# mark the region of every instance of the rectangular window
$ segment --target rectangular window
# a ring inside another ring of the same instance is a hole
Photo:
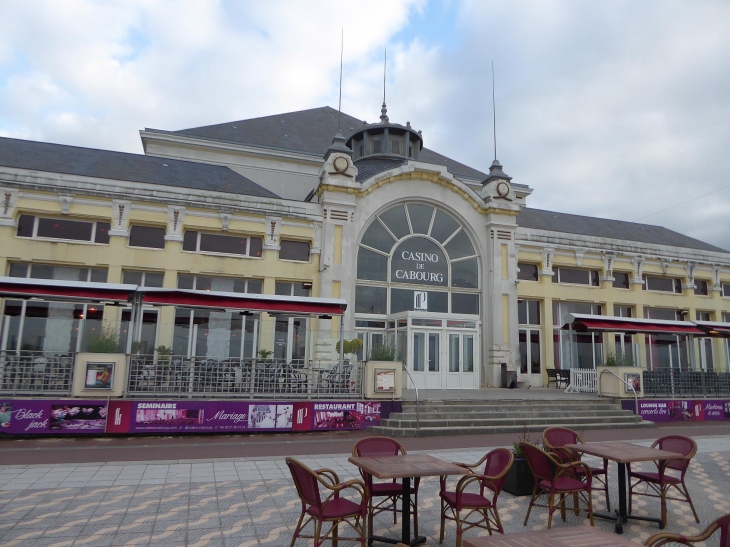
[[[159,288],[163,287],[164,274],[159,272],[152,272],[129,270],[123,270],[122,281],[125,284],[139,285],[138,286]]]
[[[373,154],[377,154],[382,153],[382,140],[378,139],[376,139],[372,141]]]
[[[599,272],[596,270],[582,270],[566,268],[557,268],[558,278],[558,283],[578,284],[595,286],[599,286]]]
[[[55,280],[107,283],[108,270],[99,268],[82,268],[44,264],[10,263],[9,276],[14,277]]]
[[[275,284],[275,294],[281,296],[302,296],[306,297],[310,296],[310,289],[305,287],[303,283],[283,282],[278,282],[278,280]]]
[[[183,251],[228,254],[241,256],[258,257],[262,257],[263,242],[261,238],[207,233],[203,233],[196,231],[188,230],[184,232],[183,241]]]
[[[520,299],[518,302],[518,321],[520,325],[540,325],[540,301],[534,300]]]
[[[694,294],[699,295],[708,296],[708,282],[703,280],[695,280],[694,285],[695,283]]]
[[[19,237],[56,239],[93,242],[101,244],[109,244],[109,238],[110,222],[79,221],[66,219],[39,217],[31,215],[21,215],[18,222],[18,228],[16,234]]]
[[[479,301],[479,294],[459,293],[451,293],[451,313],[478,315],[480,306]]]
[[[644,290],[664,292],[671,292],[677,294],[682,294],[681,279],[677,278],[662,277],[648,276],[644,276]]]
[[[722,289],[723,289],[722,293],[724,297],[730,297],[730,283],[723,283],[722,285]]]
[[[632,307],[628,306],[614,305],[614,316],[619,317],[626,318],[630,318],[633,316],[632,311]]]
[[[614,281],[613,282],[613,288],[628,289],[630,288],[630,277],[629,273],[623,272],[613,272]]]
[[[378,287],[357,285],[355,297],[355,312],[367,314],[387,314],[387,287]]]
[[[401,153],[401,142],[398,140],[391,140],[390,142],[391,148],[390,152],[393,154],[397,154],[400,155]]]
[[[194,356],[213,360],[236,359],[249,359],[256,358],[259,346],[260,314],[245,316],[235,312],[225,312],[209,310],[193,310],[176,308],[173,347],[173,355]],[[222,366],[220,362],[212,366]]]
[[[536,264],[518,263],[518,270],[517,278],[521,280],[534,281],[539,281],[538,272],[538,267]]]
[[[161,249],[165,249],[165,240],[166,228],[136,225],[132,225],[130,231],[129,246],[136,247],[141,247]]]
[[[263,287],[263,280],[240,278],[204,276],[195,276],[178,274],[178,288],[192,290],[221,292],[261,294]]]
[[[292,260],[296,261],[309,262],[310,258],[310,243],[308,242],[285,240],[281,240],[280,243],[279,260]]]
[[[570,339],[570,332],[560,328],[565,324],[568,313],[575,313],[595,315],[602,315],[602,309],[600,304],[576,302],[565,302],[553,301],[553,339],[554,359],[555,367],[566,369],[573,367],[584,368],[593,368],[603,363],[603,338],[601,333],[579,333],[573,332],[573,340]]]

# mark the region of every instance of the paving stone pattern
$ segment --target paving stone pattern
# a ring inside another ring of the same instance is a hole
[[[283,458],[250,458],[210,462],[196,460],[187,462],[41,466],[4,466],[0,470],[0,545],[28,547],[187,546],[203,547],[226,546],[288,546],[299,514],[300,504]],[[688,504],[670,502],[668,531],[696,534],[719,515],[730,512],[730,436],[698,439],[699,451],[690,468],[688,483],[702,523],[694,523]],[[498,504],[500,515],[507,532],[544,529],[547,521],[547,509],[535,508],[526,527],[522,524],[529,499],[502,493]],[[422,479],[419,495],[420,532],[429,538],[427,545],[438,546],[440,507],[437,478]],[[342,479],[358,476],[357,470],[347,462],[347,454],[300,458],[313,468],[326,467],[334,469]],[[426,452],[449,461],[476,462],[489,448]],[[657,525],[629,523],[625,534],[639,543],[658,530]],[[391,514],[380,514],[375,521],[376,534],[398,536],[401,524],[393,525]],[[658,516],[660,511],[658,500],[635,498],[636,513]],[[584,515],[576,516],[569,510],[566,522],[561,522],[558,510],[554,517],[554,527],[575,526],[587,521]],[[447,524],[445,546],[454,546],[455,528]],[[595,493],[594,500],[595,510],[605,509],[602,493]],[[617,502],[614,464],[611,468],[612,502]],[[597,519],[595,525],[612,532],[612,523]],[[720,538],[714,538],[705,545],[717,545]],[[297,546],[307,545],[306,540],[299,540]],[[340,545],[356,545],[342,540]],[[478,534],[473,529],[466,537]]]

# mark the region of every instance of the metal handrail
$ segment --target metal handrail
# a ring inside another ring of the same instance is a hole
[[[416,394],[416,429],[420,429],[419,401],[418,389],[408,369],[404,363],[402,363],[403,368],[411,381],[414,387]]]
[[[602,375],[606,372],[610,373],[620,381],[630,388],[634,395],[635,401],[635,421],[638,422],[642,419],[639,415],[638,404],[638,397],[635,389],[632,385],[621,378],[615,373],[611,370],[604,368],[599,375],[597,385],[598,396],[601,397],[601,383]]]

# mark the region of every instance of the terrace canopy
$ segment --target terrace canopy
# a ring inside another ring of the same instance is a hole
[[[629,334],[641,333],[646,334],[665,334],[688,335],[700,337],[730,337],[730,323],[698,321],[676,321],[604,316],[571,313],[567,315],[567,320],[561,329],[579,332],[619,332]]]

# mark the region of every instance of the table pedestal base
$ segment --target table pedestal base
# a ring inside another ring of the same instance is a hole
[[[377,542],[391,544],[403,543],[410,546],[414,546],[426,542],[426,537],[418,535],[415,539],[411,539],[410,531],[411,517],[411,478],[402,478],[402,522],[401,531],[403,536],[399,539],[371,535],[368,539],[368,545],[371,546],[373,542]]]

